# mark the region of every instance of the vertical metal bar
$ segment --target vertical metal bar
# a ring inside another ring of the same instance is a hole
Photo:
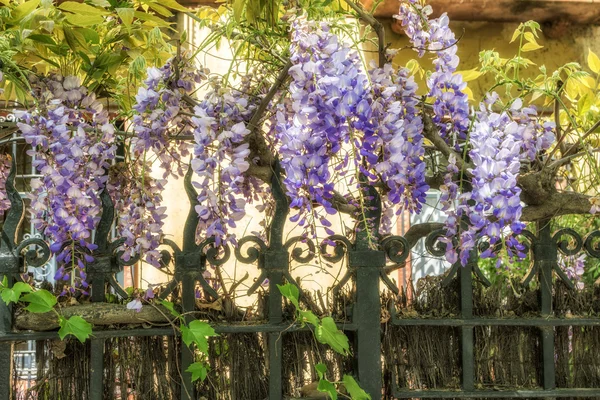
[[[269,252],[265,255],[268,257],[270,253],[276,254],[285,251],[283,244],[283,237],[285,224],[289,210],[289,203],[282,184],[281,177],[281,168],[277,160],[273,166],[273,175],[271,181],[271,187],[276,206],[273,218],[269,227]],[[269,400],[280,400],[283,398],[282,375],[282,357],[283,345],[282,333],[271,333],[267,335],[269,354]],[[277,285],[283,283],[283,279],[282,272],[289,270],[289,262],[286,258],[285,265],[276,265],[272,272],[268,272],[269,284],[268,313],[269,324],[279,324],[283,321],[282,296]]]
[[[90,346],[90,362],[89,367],[90,391],[89,396],[90,400],[102,400],[104,397],[104,383],[103,378],[104,374],[104,351],[105,339],[91,339]],[[102,302],[104,299],[105,293],[105,281],[100,273],[93,278],[91,289],[91,302]]]
[[[353,322],[357,325],[356,344],[356,355],[358,363],[358,377],[361,387],[370,395],[372,400],[380,400],[382,388],[381,343],[380,318],[379,269],[370,267],[358,267],[356,274],[356,298]]]
[[[180,400],[191,400],[195,399],[194,392],[194,387],[191,373],[186,371],[195,360],[193,350],[184,344],[181,345],[181,364],[180,368],[182,384]],[[195,279],[190,276],[185,276],[181,283],[182,285],[182,309],[183,313],[194,311],[195,307]],[[191,314],[184,317],[186,325],[193,321]]]
[[[10,342],[0,342],[0,399],[12,399],[12,381],[11,376],[13,368],[12,366],[13,360],[13,344]],[[12,325],[12,306],[7,306],[4,302],[0,300],[0,336],[4,333],[10,332]],[[12,286],[13,282],[12,277],[8,276],[8,285]],[[4,277],[0,274],[0,281]]]
[[[462,378],[462,386],[463,390],[468,391],[474,390],[474,326],[465,326],[461,328],[461,356]],[[469,259],[467,265],[458,269],[458,275],[460,283],[460,299],[461,315],[463,319],[473,319],[473,263],[476,263],[478,255],[476,250],[472,250],[469,255]]]
[[[269,366],[269,400],[280,400],[283,398],[282,381],[282,353],[283,349],[281,333],[277,332],[268,333]]]
[[[552,238],[550,227],[550,220],[538,221],[538,243],[534,244],[534,260],[538,265],[538,276],[540,287],[540,304],[542,317],[548,317],[553,314],[552,305],[552,274],[554,263],[557,263],[557,253],[558,249]],[[543,387],[547,390],[554,389],[556,385],[555,360],[555,332],[553,326],[541,327],[542,354],[543,368]]]

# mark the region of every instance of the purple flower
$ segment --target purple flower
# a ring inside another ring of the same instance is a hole
[[[137,312],[141,312],[142,308],[142,303],[140,299],[136,298],[134,299],[128,303],[127,302],[126,308],[130,310],[133,310]]]

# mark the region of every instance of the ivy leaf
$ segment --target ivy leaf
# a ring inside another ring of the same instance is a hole
[[[29,303],[29,304],[25,309],[28,311],[35,313],[43,313],[51,311],[55,305],[56,305],[57,301],[54,295],[48,291],[43,289],[40,289],[35,292],[29,293],[22,297],[22,301]]]
[[[196,380],[200,379],[200,381],[204,381],[207,375],[207,369],[205,365],[201,362],[193,362],[186,370],[186,372],[190,372],[192,375],[192,382],[196,381]]]
[[[162,306],[169,310],[172,315],[176,317],[180,317],[181,315],[176,309],[175,311],[174,305],[173,303],[165,300],[162,300],[161,302]]]
[[[343,375],[343,383],[346,390],[350,396],[352,400],[371,400],[371,396],[364,391],[358,384],[352,376],[348,375]]]
[[[316,370],[320,380],[323,379],[324,379],[325,373],[327,372],[327,368],[325,364],[321,363],[319,363],[315,365],[315,370]]]
[[[294,285],[290,283],[288,283],[284,285],[277,285],[281,294],[285,297],[298,309],[299,307],[299,289]]]
[[[213,336],[217,336],[217,335],[213,328],[207,323],[203,321],[198,320],[194,320],[187,326],[182,326],[181,328],[182,338],[185,344],[189,347],[193,343],[195,343],[199,350],[205,353],[208,352],[208,343],[207,338]]]
[[[345,356],[349,354],[349,344],[347,336],[341,331],[337,327],[334,321],[331,317],[326,317],[322,319],[321,325],[316,328],[315,333],[317,340],[321,343],[329,345],[334,351]]]
[[[61,316],[59,319],[60,330],[58,332],[60,339],[64,341],[64,338],[70,334],[75,336],[83,344],[90,336],[92,332],[92,325],[79,316],[72,316],[68,319]]]
[[[316,327],[319,325],[319,320],[317,316],[311,311],[300,311],[299,313],[300,321],[303,323],[307,322]]]
[[[328,394],[329,398],[333,400],[337,400],[338,396],[337,395],[337,391],[335,385],[331,382],[325,379],[321,379],[318,384],[317,389],[320,392],[325,392]]]
[[[16,282],[11,289],[6,287],[1,290],[1,297],[7,306],[12,302],[17,303],[22,293],[31,293],[32,289],[30,285],[22,282]]]

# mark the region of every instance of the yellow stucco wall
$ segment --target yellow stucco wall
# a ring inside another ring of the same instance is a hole
[[[546,25],[542,25],[542,32],[537,42],[545,48],[523,54],[538,65],[545,65],[549,73],[568,62],[578,62],[585,66],[589,48],[600,54],[600,26],[592,26],[559,28]],[[508,43],[518,23],[457,22],[451,22],[451,28],[459,40],[457,53],[461,60],[459,70],[467,70],[479,67],[479,53],[483,50],[495,49],[504,59],[517,55],[518,43]],[[410,44],[406,36],[392,32],[391,28],[393,20],[381,20],[386,29],[386,42],[390,43],[390,48],[397,48],[402,49],[393,60],[395,64],[404,65],[411,59],[417,58],[416,52],[409,48]],[[473,91],[475,99],[480,99],[482,94],[493,85],[493,76],[484,76],[468,84]],[[538,74],[537,66],[531,66],[526,74]],[[431,62],[419,60],[424,68],[431,68]],[[369,57],[373,57],[373,53],[367,53]],[[426,54],[424,58],[431,58]]]

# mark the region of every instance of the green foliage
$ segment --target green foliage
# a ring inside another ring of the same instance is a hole
[[[17,303],[23,293],[31,293],[32,289],[30,285],[22,282],[18,282],[14,284],[12,288],[8,288],[8,282],[5,276],[2,285],[0,288],[0,296],[7,306],[11,303]]]
[[[354,400],[370,400],[371,396],[366,393],[358,384],[352,376],[348,375],[343,375],[343,383],[346,390],[350,396]]]
[[[170,311],[171,314],[179,320],[182,339],[187,346],[191,348],[195,347],[201,352],[200,360],[191,364],[186,371],[192,373],[192,381],[198,380],[202,381],[206,378],[209,368],[208,362],[206,359],[206,353],[208,353],[208,338],[218,336],[212,327],[206,322],[198,320],[194,320],[187,324],[183,315],[176,310],[173,303],[162,299],[161,304]]]
[[[299,289],[291,283],[281,285],[277,285],[282,295],[287,299],[295,306],[298,320],[303,325],[308,324],[313,326],[316,340],[321,343],[330,346],[333,351],[346,356],[350,354],[350,350],[348,338],[342,331],[338,329],[334,320],[330,317],[320,318],[310,311],[301,310],[299,307]],[[350,375],[344,375],[342,382],[332,382],[326,379],[327,368],[323,363],[319,363],[314,366],[319,378],[317,390],[327,393],[330,399],[337,400],[338,394],[336,385],[343,385],[350,396],[352,400],[370,400],[371,398],[358,384]]]
[[[217,335],[212,327],[208,323],[199,320],[195,320],[191,322],[190,321],[189,326],[181,326],[182,339],[187,346],[192,346],[190,345],[195,344],[200,351],[205,353],[208,352],[208,337],[218,336]]]
[[[79,316],[72,316],[67,319],[62,316],[59,316],[59,321],[60,329],[58,333],[61,340],[64,340],[65,336],[71,335],[75,336],[82,344],[91,336],[92,332],[92,325]]]
[[[132,64],[142,58],[146,65],[161,64],[172,56],[174,47],[170,44],[167,30],[171,30],[172,23],[164,19],[174,16],[171,11],[188,11],[174,0],[162,1],[144,1],[142,6],[133,1],[112,1],[85,3],[70,1],[59,3],[35,0],[22,2],[10,1],[3,9],[9,12],[0,13],[0,58],[5,66],[3,70],[6,78],[5,95],[6,100],[15,98],[25,104],[32,100],[28,95],[28,77],[30,73],[43,74],[59,71],[63,76],[74,75],[79,76],[84,84],[99,97],[109,97],[116,101],[125,112],[130,108],[131,98],[135,93],[136,83],[145,76],[145,69],[131,68]]]
[[[193,362],[186,370],[186,372],[190,372],[192,375],[192,381],[194,381],[198,380],[202,381],[206,378],[208,370],[206,364],[202,362]]]
[[[28,311],[35,313],[44,313],[52,311],[54,307],[57,303],[57,299],[53,294],[48,291],[43,289],[36,290],[38,291],[25,294],[20,300],[29,304],[24,308]]]

